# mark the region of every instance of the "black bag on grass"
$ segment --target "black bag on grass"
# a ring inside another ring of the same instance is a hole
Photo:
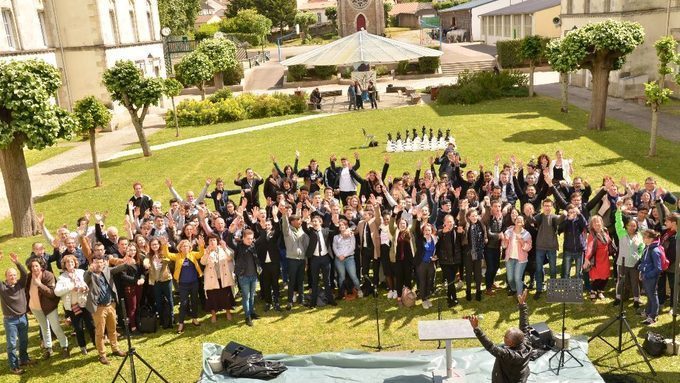
[[[155,333],[157,330],[157,324],[155,312],[153,305],[143,305],[140,309],[139,331],[143,333]]]
[[[221,356],[221,361],[226,373],[231,377],[270,380],[275,378],[287,369],[282,362],[268,361],[264,360],[263,355],[257,351],[231,341],[223,350]]]
[[[649,331],[643,343],[643,348],[648,355],[655,357],[662,356],[666,348],[665,339],[660,335]]]

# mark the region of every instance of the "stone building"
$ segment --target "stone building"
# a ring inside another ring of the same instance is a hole
[[[636,98],[644,95],[644,82],[656,79],[658,62],[654,44],[660,37],[669,34],[680,41],[680,0],[602,0],[598,1],[584,0],[561,0],[561,17],[562,34],[566,34],[571,30],[593,22],[598,22],[609,19],[639,22],[645,30],[645,42],[629,55],[626,62],[621,70],[611,72],[610,77],[609,95],[624,98]],[[581,70],[571,74],[571,85],[591,88],[591,76],[589,71]],[[666,85],[671,85],[669,80]]]
[[[340,36],[343,37],[361,30],[362,28],[372,34],[383,35],[385,26],[385,20],[383,0],[337,0],[338,27]]]
[[[165,67],[158,15],[157,0],[0,0],[0,10],[2,14],[4,27],[0,35],[0,61],[23,59],[40,58],[54,65],[61,71],[63,84],[58,96],[58,102],[69,110],[77,100],[90,94],[111,105],[111,99],[102,82],[102,76],[105,70],[114,65],[117,60],[133,60],[147,76],[165,77]],[[124,110],[120,105],[112,105],[116,115]]]

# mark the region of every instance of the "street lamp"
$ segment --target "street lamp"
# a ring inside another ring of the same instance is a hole
[[[295,35],[299,35],[300,31],[300,29],[299,24],[295,24],[295,31],[277,38],[277,39],[278,61],[281,62],[281,40]]]

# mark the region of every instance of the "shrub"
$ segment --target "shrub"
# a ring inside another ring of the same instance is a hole
[[[220,25],[219,23],[215,23],[211,24],[203,24],[195,31],[194,35],[194,39],[198,41],[209,38],[213,38],[214,34],[219,31]]]
[[[513,40],[499,41],[496,44],[499,64],[505,69],[508,68],[515,68],[528,66],[528,63],[522,58],[521,51],[522,39],[517,39]],[[545,52],[545,48],[550,39],[548,38],[541,37],[542,52]],[[543,53],[539,60],[539,64],[547,64],[547,59]]]
[[[319,79],[324,80],[330,79],[333,75],[337,73],[337,67],[334,65],[331,65],[327,66],[315,66],[313,70],[314,70],[314,76],[312,77],[315,77]]]
[[[184,100],[176,107],[179,126],[194,126],[237,121],[252,118],[259,118],[303,113],[307,109],[306,95],[290,95],[278,93],[270,95],[254,95],[246,92],[237,97],[216,97],[218,92],[209,100],[202,101],[190,100]],[[173,121],[174,115],[171,109],[166,114],[166,121]],[[219,92],[223,95],[227,92]]]
[[[420,57],[418,60],[419,72],[423,74],[431,74],[436,72],[439,67],[440,63],[439,57]]]
[[[232,93],[230,89],[226,88],[222,88],[211,95],[208,99],[210,102],[217,103],[223,100],[227,99],[232,98]]]
[[[224,85],[240,85],[241,80],[244,76],[244,70],[242,64],[239,62],[236,66],[228,70],[223,72],[223,79]]]
[[[346,67],[341,73],[341,77],[344,79],[350,79],[351,77],[352,70],[350,67]]]
[[[262,41],[261,37],[254,33],[248,33],[233,32],[229,33],[225,33],[226,38],[234,39],[240,42],[245,42],[252,46],[257,46],[261,45]]]
[[[458,83],[456,85],[440,87],[437,102],[440,104],[473,104],[485,100],[497,99],[504,97],[522,97],[528,95],[527,84],[527,76],[521,72],[504,70],[497,75],[492,72],[464,72],[459,75]]]
[[[304,78],[307,74],[307,68],[303,65],[293,65],[288,67],[288,80],[291,81],[300,81],[304,79]]]
[[[380,65],[375,67],[376,75],[379,76],[384,76],[390,74],[390,71],[387,66],[383,65]]]
[[[404,61],[400,61],[398,62],[396,72],[400,75],[404,75],[408,73],[409,62],[405,60]]]

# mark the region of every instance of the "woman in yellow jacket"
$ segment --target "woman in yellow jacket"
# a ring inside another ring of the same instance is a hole
[[[167,241],[162,237],[162,246],[163,256],[171,261],[175,261],[174,275],[174,279],[178,282],[180,299],[180,304],[177,333],[180,334],[184,332],[184,319],[187,315],[189,310],[192,318],[192,323],[196,326],[200,325],[197,319],[198,315],[199,289],[199,280],[202,276],[202,272],[198,262],[204,255],[205,242],[202,236],[198,238],[199,251],[195,252],[191,251],[192,247],[190,242],[187,240],[180,241],[177,247],[179,253],[172,253],[168,251]]]

